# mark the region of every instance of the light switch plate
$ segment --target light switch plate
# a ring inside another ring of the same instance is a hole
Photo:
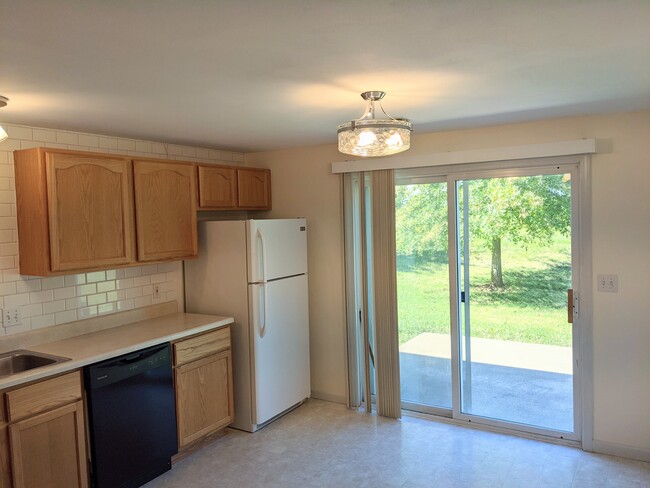
[[[614,274],[600,274],[597,276],[598,284],[598,291],[601,292],[618,293],[618,275]]]
[[[22,321],[21,320],[20,309],[16,308],[11,309],[4,309],[2,315],[2,320],[4,327],[9,327],[21,325]]]

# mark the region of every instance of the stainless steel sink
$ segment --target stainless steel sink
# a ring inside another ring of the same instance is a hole
[[[69,360],[69,358],[60,357],[26,350],[15,350],[0,355],[0,378],[44,366]]]

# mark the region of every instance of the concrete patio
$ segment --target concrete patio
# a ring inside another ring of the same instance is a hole
[[[471,402],[468,396],[464,397],[461,411],[465,413],[561,431],[573,432],[573,401],[572,356],[571,348],[485,339],[472,338],[472,366],[470,386],[466,391],[471,391]],[[400,346],[400,357],[402,400],[413,403],[451,408],[451,376],[450,337],[443,334],[423,333]]]

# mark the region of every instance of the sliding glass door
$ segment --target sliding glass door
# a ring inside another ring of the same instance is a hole
[[[401,397],[404,407],[426,410],[439,409],[452,410],[452,391],[450,323],[447,184],[446,178],[434,178],[423,183],[396,185],[396,232],[398,311]]]
[[[576,181],[577,165],[507,168],[499,170],[425,177],[401,177],[396,180],[396,231],[401,393],[403,408],[571,439],[578,439],[576,412],[575,347],[577,339],[572,322],[575,315],[572,302],[568,302],[568,291],[577,287],[573,270],[577,261],[575,240],[577,191],[572,182]]]

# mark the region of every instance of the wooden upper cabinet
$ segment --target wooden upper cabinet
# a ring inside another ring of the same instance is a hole
[[[238,203],[237,182],[237,169],[233,167],[223,166],[216,166],[198,165],[199,185],[199,208],[216,209],[232,209],[237,208]]]
[[[237,170],[238,194],[238,207],[244,209],[271,209],[271,193],[270,170],[264,169],[241,168]]]
[[[131,161],[124,159],[52,153],[46,153],[47,188],[48,198],[51,266],[52,271],[76,270],[91,267],[120,265],[135,261],[134,248],[133,203]]]
[[[14,151],[15,166],[20,266],[20,274],[45,276],[80,270],[104,269],[124,265],[135,261],[135,241],[133,213],[133,193],[131,160],[115,156],[42,148]]]
[[[194,165],[186,163],[171,163],[155,161],[133,160],[134,178],[138,261],[156,261],[194,257],[198,255],[197,231],[196,180],[196,170]]]

